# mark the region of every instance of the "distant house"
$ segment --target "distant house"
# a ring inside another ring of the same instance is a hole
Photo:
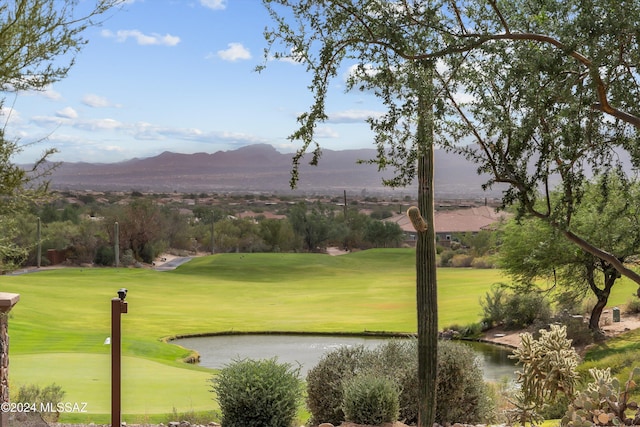
[[[435,211],[434,222],[437,242],[442,245],[448,246],[452,240],[454,235],[467,232],[476,233],[485,230],[490,230],[494,229],[500,221],[508,217],[508,213],[486,206],[453,210]],[[417,234],[405,212],[386,219],[384,220],[397,223],[404,232],[408,243],[415,242],[417,238]]]

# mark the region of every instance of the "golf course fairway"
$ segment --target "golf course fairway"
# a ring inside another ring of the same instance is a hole
[[[207,381],[214,371],[181,362],[190,354],[190,350],[162,342],[163,338],[185,335],[228,332],[362,333],[371,332],[413,333],[416,329],[415,296],[415,251],[411,249],[376,249],[334,257],[322,254],[221,254],[196,258],[172,271],[118,268],[72,268],[50,269],[31,274],[0,276],[1,292],[20,293],[20,301],[9,314],[11,388],[26,384],[48,385],[55,382],[65,390],[65,402],[86,402],[86,413],[63,413],[61,420],[68,422],[105,422],[110,408],[110,351],[104,340],[110,335],[111,301],[119,288],[127,288],[128,313],[122,315],[123,383],[123,420],[131,422],[126,416],[151,417],[172,412],[207,411],[217,408]],[[481,318],[480,300],[494,283],[507,281],[499,270],[438,269],[439,328],[476,322]],[[635,286],[622,279],[610,298],[611,305],[626,303]]]

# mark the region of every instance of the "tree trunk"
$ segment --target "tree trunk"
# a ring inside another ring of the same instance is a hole
[[[419,112],[417,135],[418,155],[418,207],[427,225],[426,231],[418,231],[416,251],[417,320],[418,338],[418,382],[419,390],[418,427],[432,427],[435,421],[437,376],[437,351],[438,329],[435,232],[434,231],[434,194],[433,183],[434,179],[433,124],[432,108],[433,104],[432,64],[423,66],[423,74],[418,101],[421,105]]]
[[[603,310],[607,304],[611,289],[621,274],[612,267],[604,271],[604,288],[600,289],[596,286],[594,277],[593,276],[593,269],[589,270],[588,282],[591,289],[597,298],[597,301],[591,312],[589,323],[589,329],[598,334],[602,334],[599,325],[600,318]]]

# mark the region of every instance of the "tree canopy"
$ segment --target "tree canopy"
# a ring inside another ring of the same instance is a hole
[[[0,3],[0,90],[5,95],[0,98],[0,107],[3,107],[7,95],[12,93],[17,96],[20,91],[44,90],[47,86],[65,77],[74,62],[75,57],[85,43],[83,34],[88,27],[99,24],[98,19],[124,0],[97,0],[86,3],[75,0],[13,0]],[[27,255],[26,248],[15,245],[12,238],[16,232],[16,215],[24,210],[27,203],[41,197],[46,190],[46,175],[51,165],[44,161],[56,150],[47,148],[39,159],[34,159],[32,170],[26,170],[13,163],[13,158],[27,144],[39,142],[7,140],[5,132],[8,120],[0,129],[0,222],[3,232],[0,242],[0,267],[9,269]]]

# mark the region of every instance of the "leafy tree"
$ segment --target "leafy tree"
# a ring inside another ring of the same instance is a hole
[[[19,91],[40,90],[65,77],[73,63],[76,55],[85,43],[82,35],[86,29],[98,23],[96,19],[122,1],[118,0],[98,0],[92,7],[80,9],[76,0],[13,0],[0,3],[0,44],[3,48],[0,57],[0,90],[4,93],[15,93]],[[0,226],[3,231],[0,241],[0,269],[12,268],[15,264],[26,257],[27,247],[16,245],[13,238],[17,232],[17,217],[27,209],[28,204],[42,196],[46,190],[46,176],[49,166],[44,162],[55,150],[51,149],[45,150],[42,156],[35,161],[31,169],[25,170],[13,163],[11,159],[25,147],[17,141],[7,140],[4,125],[0,130],[0,199]],[[0,108],[4,103],[4,97],[0,101]]]
[[[291,208],[288,217],[295,233],[302,238],[304,247],[307,251],[315,251],[323,244],[328,241],[331,237],[333,218],[333,211],[324,206],[319,202],[315,204],[309,209],[306,203],[300,202]]]
[[[595,256],[575,246],[563,237],[559,231],[546,223],[532,220],[514,221],[506,225],[500,252],[503,268],[520,283],[528,284],[541,277],[547,278],[553,285],[557,285],[559,297],[574,299],[583,297],[587,293],[593,294],[597,301],[591,312],[589,326],[592,331],[599,332],[599,321],[603,310],[606,306],[612,288],[621,275],[607,260]],[[575,231],[604,250],[615,255],[618,260],[623,263],[632,259],[640,249],[640,182],[634,181],[628,184],[620,175],[610,174],[598,177],[586,185],[581,202],[574,211],[572,222]]]
[[[397,223],[385,221],[379,221],[373,220],[368,225],[365,234],[365,239],[377,247],[396,247],[404,240],[404,233],[401,228]]]
[[[119,241],[121,253],[130,248],[136,260],[151,263],[164,248],[166,241],[164,232],[165,220],[160,209],[153,200],[146,198],[136,198],[124,206],[116,206],[105,214],[104,226],[112,242],[116,241],[113,236],[115,222],[119,223]]]
[[[296,240],[293,229],[290,222],[285,219],[265,219],[259,222],[260,235],[270,251],[275,252],[286,252],[296,248]]]

